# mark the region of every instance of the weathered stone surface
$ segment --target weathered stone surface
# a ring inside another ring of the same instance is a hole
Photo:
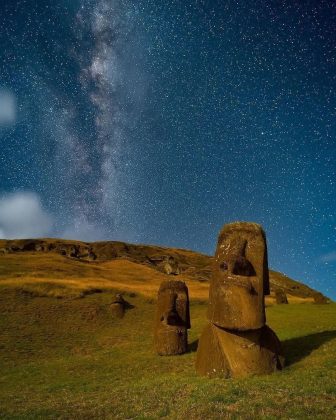
[[[156,312],[154,341],[156,350],[159,355],[172,355],[181,354],[186,352],[188,343],[187,338],[187,331],[190,327],[189,300],[187,287],[183,281],[163,281],[158,292],[157,312]]]
[[[196,369],[199,374],[210,376],[237,377],[258,374],[267,374],[283,368],[284,362],[280,342],[275,334],[266,324],[265,314],[264,295],[269,293],[269,281],[266,240],[262,227],[254,223],[236,222],[224,226],[220,233],[214,262],[209,294],[208,318],[210,322],[202,333],[197,350]]]
[[[210,285],[208,313],[209,321],[220,327],[229,329],[242,330],[258,329],[265,325],[265,315],[264,294],[269,294],[269,283],[266,242],[264,233],[260,225],[254,223],[236,222],[224,226],[220,233],[214,262],[212,279]]]
[[[288,301],[287,296],[284,290],[282,289],[277,289],[275,292],[276,303],[279,304],[288,304]]]
[[[209,323],[203,332],[198,345],[196,364],[196,369],[199,374],[206,375],[210,377],[218,376],[226,378],[233,377],[239,377],[260,374],[267,374],[283,368],[284,364],[284,359],[281,348],[281,345],[275,333],[266,325],[260,329],[240,332],[231,330],[223,329]]]

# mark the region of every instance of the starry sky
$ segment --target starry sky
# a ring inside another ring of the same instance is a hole
[[[12,238],[47,236],[87,240],[118,240],[180,247],[213,254],[219,230],[223,224],[237,220],[253,221],[262,224],[268,236],[269,266],[336,298],[336,120],[335,116],[336,98],[336,5],[333,1],[197,0],[16,0],[2,0],[0,8],[0,237]]]

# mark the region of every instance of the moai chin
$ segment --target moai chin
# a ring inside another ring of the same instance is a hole
[[[275,334],[265,323],[265,312],[264,295],[269,293],[269,282],[266,241],[264,232],[259,224],[243,222],[236,222],[224,226],[220,233],[218,241],[209,293],[209,303],[207,316],[209,321],[200,338],[197,352],[196,367],[197,372],[203,375],[212,376],[234,377],[270,373],[283,367],[284,361],[282,355],[280,342]]]
[[[158,293],[157,309],[155,323],[155,346],[156,350],[159,355],[174,355],[186,353],[188,344],[187,335],[187,331],[190,327],[189,300],[188,293],[188,289],[184,282],[180,281],[165,281],[161,283]]]

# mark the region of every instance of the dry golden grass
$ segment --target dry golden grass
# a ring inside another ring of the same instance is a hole
[[[128,292],[136,292],[148,297],[155,297],[161,282],[171,277],[145,265],[139,264],[123,259],[119,259],[103,262],[85,262],[65,257],[55,253],[46,253],[26,252],[19,254],[5,254],[0,257],[0,284],[33,292],[42,296],[67,297],[96,289],[103,290],[118,290]],[[208,283],[200,282],[186,275],[181,275],[173,277],[185,281],[189,288],[192,299],[208,299]]]
[[[28,239],[26,240],[0,240],[0,265],[3,269],[0,275],[0,280],[12,279],[10,284],[19,287],[26,281],[25,287],[38,287],[49,296],[54,295],[60,297],[89,291],[93,288],[109,289],[114,288],[123,288],[127,290],[134,290],[147,296],[154,296],[160,282],[166,278],[156,265],[167,258],[172,258],[178,265],[183,274],[175,277],[186,282],[190,290],[191,298],[202,300],[208,299],[208,283],[211,277],[213,259],[209,256],[187,250],[146,245],[137,245],[120,242],[99,242],[87,243],[76,241],[53,239]],[[305,285],[289,278],[284,274],[270,270],[271,296],[267,297],[267,305],[275,304],[274,293],[276,289],[281,288],[286,292],[289,303],[304,303],[311,302],[316,292]],[[93,263],[92,258],[96,258]]]

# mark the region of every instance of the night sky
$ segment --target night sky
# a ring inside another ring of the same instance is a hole
[[[238,220],[253,221],[262,224],[267,234],[270,266],[336,298],[336,139],[336,67],[336,5],[333,1],[197,0],[2,0],[0,8],[0,237],[12,238],[45,236],[89,240],[118,240],[180,247],[213,254],[219,229],[227,222]]]

